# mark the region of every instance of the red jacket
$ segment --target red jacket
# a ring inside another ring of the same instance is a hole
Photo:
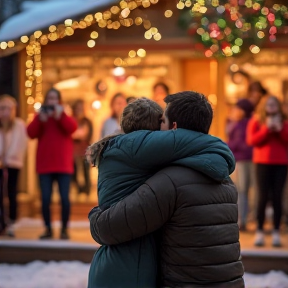
[[[265,164],[284,165],[288,164],[288,122],[286,121],[284,122],[282,130],[279,132],[271,132],[266,125],[260,124],[258,120],[254,116],[249,122],[247,128],[247,144],[253,146],[253,163]]]
[[[63,112],[59,120],[49,117],[47,122],[40,122],[38,114],[28,126],[27,130],[29,137],[33,139],[38,138],[38,144],[36,162],[37,173],[41,174],[52,173],[73,173],[73,143],[71,135],[76,129],[77,125],[74,119],[68,116]]]

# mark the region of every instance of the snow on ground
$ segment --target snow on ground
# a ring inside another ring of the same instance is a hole
[[[47,263],[39,261],[35,261],[25,265],[16,265],[0,264],[0,288],[77,288],[86,288],[87,286],[88,273],[90,265],[75,261],[49,262]],[[288,288],[288,275],[280,271],[270,271],[269,273],[258,275],[246,273],[244,278],[246,284],[246,288]]]
[[[87,288],[88,278],[88,273],[90,265],[75,261],[49,262],[47,263],[39,261],[35,261],[25,265],[16,265],[0,264],[0,288]]]

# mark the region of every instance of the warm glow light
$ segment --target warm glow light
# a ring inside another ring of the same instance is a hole
[[[129,86],[133,86],[137,81],[137,78],[134,76],[131,76],[127,77],[126,81]]]
[[[31,96],[27,98],[27,104],[30,105],[34,104],[34,100],[35,101],[33,97]]]
[[[79,87],[80,85],[79,79],[77,78],[73,78],[71,79],[65,80],[57,83],[54,85],[56,89],[62,90],[67,89],[74,89]]]
[[[172,17],[173,13],[171,10],[166,10],[164,14],[166,18],[168,18]]]
[[[125,8],[125,9],[121,11],[121,15],[123,18],[127,18],[128,17],[130,13],[130,9],[129,8]]]
[[[30,39],[26,36],[22,36],[20,39],[22,43],[27,43],[29,40]]]
[[[239,66],[237,64],[233,64],[230,66],[230,70],[233,72],[235,72],[239,71]]]
[[[177,8],[180,9],[180,10],[185,8],[185,4],[181,1],[179,1],[177,5]]]
[[[4,48],[5,50],[8,46],[7,42],[1,42],[0,44],[0,48],[4,50]]]
[[[96,39],[100,36],[99,35],[97,31],[92,31],[94,32],[91,32],[90,36],[92,39]]]
[[[135,20],[135,24],[137,25],[141,25],[143,23],[143,19],[141,17],[137,17]]]
[[[97,110],[101,108],[102,105],[100,101],[98,100],[94,101],[92,104],[92,108]]]
[[[137,51],[137,55],[140,57],[145,57],[146,55],[146,51],[144,49],[140,49]]]
[[[136,51],[132,50],[130,52],[129,50],[129,55],[128,53],[129,57],[133,58],[136,57],[137,54]]]
[[[11,48],[13,48],[15,45],[14,41],[9,41],[8,43],[8,47]]]
[[[40,31],[35,31],[34,33],[34,37],[38,39],[39,38],[42,36],[42,32]]]
[[[37,77],[41,76],[42,75],[42,71],[38,69],[34,71],[34,75]]]
[[[73,21],[71,20],[73,19],[66,19],[64,23],[66,27],[72,26]]]
[[[94,40],[90,40],[87,42],[87,46],[90,48],[91,48],[95,47],[96,43]]]
[[[156,41],[157,41],[161,40],[162,36],[160,33],[158,33],[153,36]]]
[[[113,73],[114,76],[119,77],[125,75],[125,69],[122,67],[117,67],[115,68],[114,68],[112,73]]]
[[[40,102],[36,102],[33,107],[34,107],[35,110],[39,110],[41,107],[42,106]]]
[[[57,29],[58,28],[54,25],[52,25],[49,27],[49,31],[52,33],[56,31]]]
[[[114,61],[114,65],[117,66],[122,66],[123,64],[123,60],[122,59],[118,57],[118,59],[117,57]]]

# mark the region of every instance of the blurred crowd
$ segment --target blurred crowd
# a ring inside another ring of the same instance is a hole
[[[257,224],[257,229],[254,242],[255,246],[265,246],[264,227],[268,207],[273,209],[273,222],[272,245],[276,247],[281,246],[280,236],[279,232],[282,217],[284,213],[286,223],[288,224],[287,193],[284,189],[287,175],[288,153],[288,135],[287,108],[278,98],[272,95],[262,86],[260,82],[252,82],[249,87],[245,98],[241,99],[231,108],[226,125],[226,131],[228,139],[228,144],[234,155],[236,160],[236,169],[233,177],[238,190],[239,228],[244,232],[247,228],[248,217],[250,213],[250,220],[256,220]],[[250,194],[254,192],[254,196]]]
[[[42,239],[49,239],[54,237],[51,225],[51,212],[50,207],[54,181],[57,182],[61,201],[61,239],[69,239],[67,228],[70,216],[70,202],[69,195],[71,182],[76,186],[78,195],[89,195],[91,189],[90,166],[85,158],[86,149],[91,144],[93,133],[93,125],[91,120],[86,116],[84,100],[80,99],[76,100],[71,107],[72,115],[68,115],[65,111],[60,91],[52,87],[46,94],[41,107],[35,114],[34,119],[26,126],[25,122],[16,116],[17,104],[16,99],[9,95],[0,95],[0,233],[14,238],[15,223],[17,218],[17,188],[20,169],[24,166],[24,162],[27,146],[28,138],[38,140],[36,160],[36,171],[38,175],[42,207],[41,207],[45,228],[44,233],[38,237]],[[111,134],[121,133],[120,118],[125,107],[137,98],[132,96],[128,97],[122,93],[117,93],[112,98],[110,103],[111,115],[103,124],[101,131],[101,138]],[[163,107],[165,103],[163,99],[169,94],[169,88],[165,83],[159,82],[153,88],[153,99]],[[8,210],[4,205],[6,197],[8,201]],[[79,181],[82,177],[83,181]]]
[[[39,239],[49,239],[53,237],[51,225],[50,205],[54,181],[58,184],[62,210],[61,215],[62,223],[60,239],[70,239],[67,230],[70,214],[70,202],[69,197],[70,185],[73,181],[79,195],[89,195],[91,188],[90,167],[85,158],[85,151],[91,143],[93,134],[93,125],[90,119],[86,116],[84,100],[80,99],[76,100],[71,107],[72,116],[65,112],[60,92],[53,88],[46,93],[44,102],[32,121],[27,127],[23,120],[16,117],[17,103],[13,97],[6,95],[0,96],[0,226],[0,232],[12,237],[14,236],[14,224],[17,218],[17,188],[19,172],[24,165],[24,161],[28,138],[38,139],[36,166],[41,194],[42,214],[45,226],[45,230]],[[239,225],[241,231],[247,231],[248,222],[257,222],[257,228],[254,245],[262,247],[265,243],[264,231],[267,208],[273,209],[273,246],[281,246],[279,233],[282,218],[288,224],[288,194],[285,188],[288,159],[288,106],[266,90],[260,82],[253,82],[248,87],[247,94],[234,105],[230,109],[226,124],[227,142],[236,159],[236,168],[232,177],[238,189]],[[101,137],[121,132],[120,123],[120,117],[125,107],[137,97],[128,97],[122,93],[117,93],[112,97],[110,105],[112,115],[102,124]],[[159,82],[153,86],[153,100],[164,108],[165,104],[163,100],[169,93],[169,88],[165,83]],[[6,213],[3,203],[4,196],[8,198],[9,206]],[[80,177],[85,181],[79,181]]]

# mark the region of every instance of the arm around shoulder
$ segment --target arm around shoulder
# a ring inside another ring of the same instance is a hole
[[[201,149],[202,145],[202,141],[197,141],[198,138],[203,138],[203,141],[208,139],[212,139],[212,136],[189,130],[181,129],[175,129],[177,130],[161,131],[155,131],[151,132],[145,131],[138,131],[131,133],[134,137],[132,154],[136,163],[142,163],[140,164],[149,168],[157,166],[162,166],[167,165],[172,162],[176,160],[191,156],[197,153]],[[132,134],[137,133],[139,134]]]
[[[97,209],[89,216],[90,224],[90,231],[93,238],[97,243],[108,245],[114,245],[135,239],[155,231],[162,227],[170,218],[173,214],[176,201],[176,190],[170,178],[165,174],[160,171],[149,179],[146,183],[141,186],[133,193],[117,203],[117,204],[105,210]]]

